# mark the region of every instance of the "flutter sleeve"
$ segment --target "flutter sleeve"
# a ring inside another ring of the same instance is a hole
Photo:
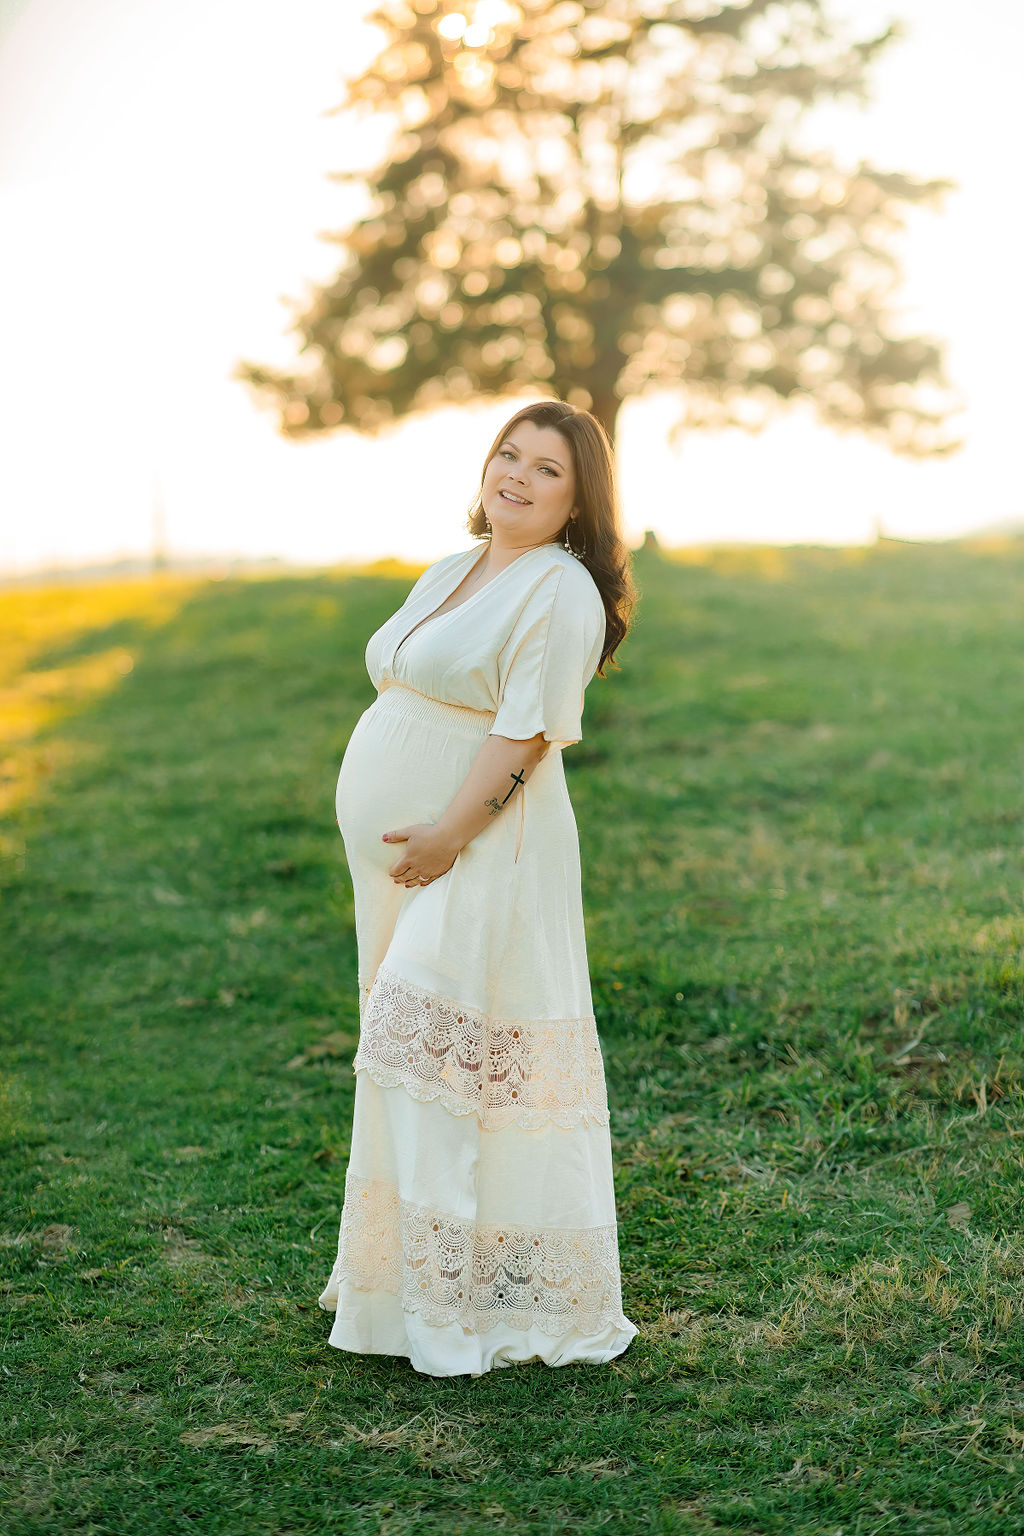
[[[499,696],[495,719],[489,732],[520,741],[541,734],[558,749],[580,740],[584,692],[599,663],[605,639],[605,610],[599,593],[587,572],[585,582],[566,579],[574,574],[563,568],[552,571],[531,595],[499,657]]]

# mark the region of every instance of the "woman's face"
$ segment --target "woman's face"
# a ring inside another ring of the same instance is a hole
[[[570,446],[558,431],[524,419],[512,425],[487,466],[482,487],[482,505],[500,544],[520,549],[553,540],[564,527],[574,507],[575,477]]]

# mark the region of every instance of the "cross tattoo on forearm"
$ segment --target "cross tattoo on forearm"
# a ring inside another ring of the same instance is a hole
[[[484,803],[491,808],[491,815],[497,814],[510,797],[514,790],[517,784],[525,786],[525,780],[521,770],[512,774],[513,782],[512,787],[501,803],[494,797],[489,799]]]
[[[512,786],[502,803],[506,803],[508,799],[514,791],[516,784],[526,785],[521,771],[512,774],[513,782]]]

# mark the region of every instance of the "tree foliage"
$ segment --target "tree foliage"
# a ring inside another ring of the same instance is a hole
[[[899,451],[923,456],[953,447],[941,346],[900,324],[896,248],[909,206],[934,202],[949,185],[863,164],[847,165],[804,142],[806,110],[831,97],[866,99],[869,69],[894,32],[857,40],[843,34],[816,0],[387,0],[368,18],[383,32],[383,46],[336,111],[388,115],[394,126],[388,155],[367,178],[371,206],[347,230],[329,235],[343,250],[342,266],[297,319],[301,361],[293,372],[243,362],[237,376],[274,398],[285,433],[300,437],[345,425],[370,433],[414,410],[487,396],[554,395],[593,410],[612,435],[623,399],[678,389],[682,426],[763,424],[782,400],[810,398],[821,420],[880,438]]]

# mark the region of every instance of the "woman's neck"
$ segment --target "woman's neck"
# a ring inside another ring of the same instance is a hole
[[[557,538],[542,541],[537,544],[517,546],[496,543],[492,534],[489,542],[490,546],[477,569],[493,574],[505,568],[520,556],[533,549],[543,547],[544,544],[557,544]]]

